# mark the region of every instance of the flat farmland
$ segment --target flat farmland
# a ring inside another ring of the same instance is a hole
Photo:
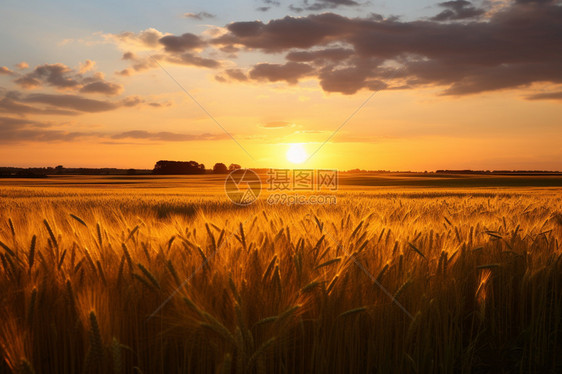
[[[73,373],[192,373],[455,372],[545,372],[561,370],[562,277],[560,260],[562,236],[562,176],[379,174],[340,174],[338,190],[325,192],[338,198],[336,204],[270,204],[267,197],[280,192],[267,189],[266,175],[261,174],[263,192],[255,203],[239,207],[229,200],[224,189],[224,174],[183,177],[123,176],[55,176],[43,179],[0,179],[0,372]]]

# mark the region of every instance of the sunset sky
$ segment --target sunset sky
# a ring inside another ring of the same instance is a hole
[[[157,159],[194,160],[211,167],[215,162],[238,163],[245,167],[292,167],[285,154],[291,144],[301,143],[308,155],[315,154],[301,166],[314,168],[416,170],[455,169],[562,169],[562,1],[415,1],[341,0],[165,1],[82,2],[70,1],[30,1],[6,0],[0,6],[0,166],[39,166],[152,168]]]

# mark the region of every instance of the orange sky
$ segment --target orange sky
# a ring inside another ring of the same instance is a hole
[[[531,59],[521,58],[511,49],[490,57],[484,41],[480,51],[470,40],[465,41],[466,56],[446,39],[438,43],[414,36],[388,44],[376,33],[381,28],[420,28],[419,33],[450,33],[450,27],[480,30],[485,41],[494,33],[505,36],[502,26],[514,36],[510,48],[533,49],[534,40],[523,40],[506,20],[517,19],[522,11],[536,25],[537,37],[553,35],[551,42],[558,42],[562,14],[559,2],[532,7],[508,2],[502,10],[467,11],[466,5],[449,9],[461,19],[410,15],[411,20],[398,21],[388,18],[360,18],[364,10],[323,13],[309,10],[287,18],[264,12],[257,13],[261,18],[239,14],[209,18],[183,17],[184,25],[174,23],[170,31],[147,20],[135,30],[115,32],[113,24],[94,32],[87,27],[64,37],[65,29],[44,38],[51,51],[32,53],[21,46],[39,37],[29,31],[17,47],[13,35],[14,20],[1,26],[4,48],[13,52],[0,60],[0,166],[39,166],[151,168],[160,159],[195,160],[211,167],[216,162],[237,163],[247,167],[292,167],[285,155],[290,144],[302,143],[308,154],[317,153],[301,167],[407,170],[462,169],[562,169],[560,59],[554,52]],[[292,28],[282,25],[288,21],[319,33],[317,39],[291,38]],[[14,2],[5,13],[24,17]],[[420,43],[410,52],[409,40]],[[170,12],[169,17],[178,20],[178,12]],[[341,32],[330,25],[341,25]],[[545,49],[550,45],[541,38]],[[439,4],[433,14],[440,14]]]

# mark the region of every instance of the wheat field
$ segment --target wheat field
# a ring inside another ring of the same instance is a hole
[[[250,207],[236,207],[225,198],[221,183],[198,181],[185,188],[181,179],[166,180],[167,188],[136,183],[133,178],[127,183],[85,183],[9,185],[0,186],[0,373],[441,373],[554,372],[562,370],[562,263],[562,195],[559,189],[537,188],[466,189],[363,187],[339,189],[337,205],[268,205],[262,197]]]

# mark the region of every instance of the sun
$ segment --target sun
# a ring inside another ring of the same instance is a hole
[[[308,157],[308,155],[305,149],[302,144],[299,143],[289,144],[289,149],[287,150],[286,157],[289,162],[296,164],[300,164],[306,161]]]

